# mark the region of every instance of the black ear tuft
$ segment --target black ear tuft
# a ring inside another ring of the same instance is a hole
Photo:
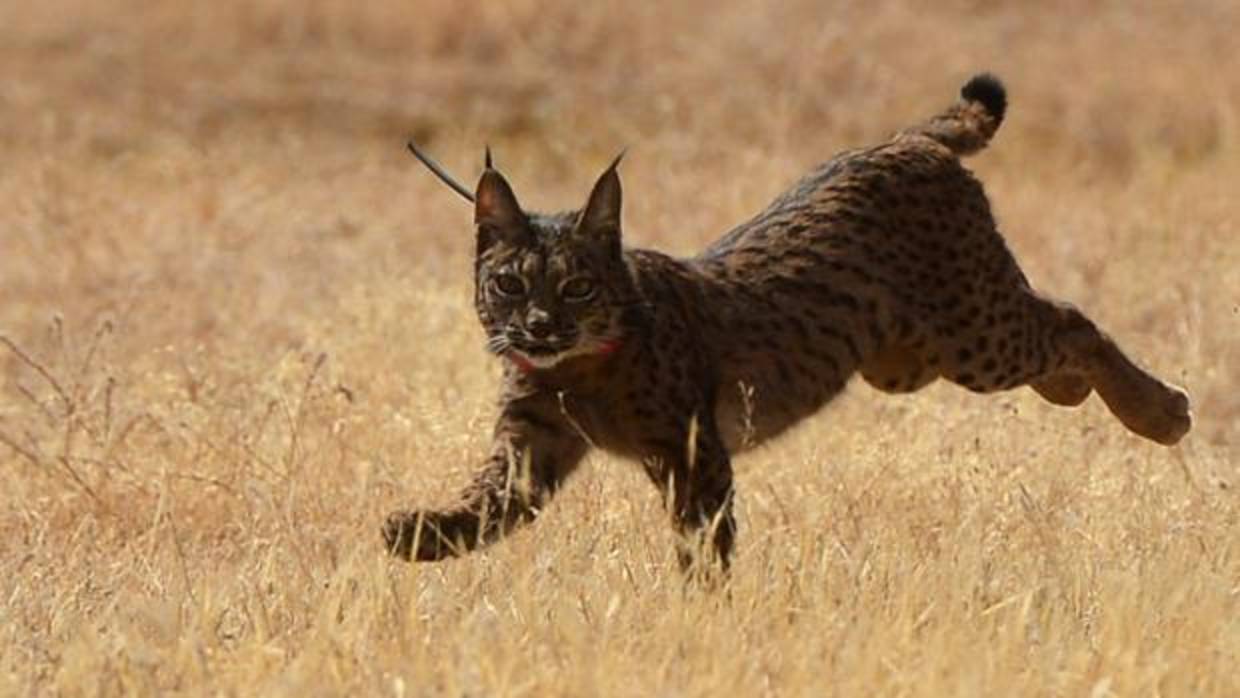
[[[498,170],[488,167],[482,175],[477,186],[475,197],[475,224],[478,229],[480,250],[489,245],[495,235],[515,239],[525,234],[528,221],[508,182]]]
[[[621,226],[622,189],[617,169],[626,152],[622,151],[602,174],[596,182],[582,212],[577,230],[587,235],[611,234],[619,237]]]
[[[621,149],[607,169],[610,171],[616,171],[627,153],[627,147]]]

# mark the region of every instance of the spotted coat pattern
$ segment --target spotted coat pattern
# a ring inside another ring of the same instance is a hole
[[[879,145],[842,154],[809,173],[761,213],[730,231],[696,257],[681,260],[650,250],[625,250],[620,243],[620,186],[615,163],[601,176],[583,210],[549,215],[523,212],[503,176],[488,166],[476,194],[478,311],[493,352],[507,358],[492,451],[454,509],[394,512],[383,527],[387,547],[398,556],[433,561],[478,547],[535,518],[592,447],[640,461],[663,497],[682,542],[681,564],[692,570],[728,565],[735,535],[731,455],[770,439],[826,405],[857,372],[873,387],[892,394],[915,391],[940,377],[982,394],[1027,385],[1054,404],[1078,405],[1094,390],[1128,430],[1162,444],[1175,444],[1192,426],[1187,395],[1142,370],[1080,310],[1033,291],[998,231],[981,185],[958,159],[985,146],[1003,119],[1007,96],[997,79],[983,74],[966,83],[957,104]]]

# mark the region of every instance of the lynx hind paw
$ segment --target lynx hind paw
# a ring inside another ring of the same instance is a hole
[[[1160,404],[1161,414],[1156,421],[1156,430],[1150,437],[1158,442],[1169,446],[1177,443],[1192,429],[1192,417],[1190,401],[1186,392],[1176,386],[1165,385],[1166,393]]]
[[[1149,390],[1142,399],[1116,405],[1109,405],[1124,424],[1135,433],[1163,445],[1172,446],[1180,441],[1192,427],[1192,418],[1188,396],[1184,391],[1176,387],[1159,382],[1154,390]]]

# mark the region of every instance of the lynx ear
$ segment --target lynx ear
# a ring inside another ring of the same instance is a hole
[[[517,235],[525,230],[527,219],[518,202],[509,184],[499,171],[492,167],[490,152],[488,147],[486,158],[486,167],[478,183],[475,196],[475,222],[480,236],[484,234]]]
[[[578,231],[583,234],[594,236],[605,235],[619,237],[621,229],[622,186],[617,170],[625,152],[621,152],[599,178],[593,188],[586,205],[583,210],[578,225]]]

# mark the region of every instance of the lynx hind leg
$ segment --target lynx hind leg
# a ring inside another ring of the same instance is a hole
[[[967,329],[939,339],[945,377],[973,391],[989,392],[1027,384],[1050,402],[1071,407],[1084,401],[1092,390],[1097,391],[1111,412],[1132,432],[1165,445],[1174,445],[1191,429],[1189,400],[1183,391],[1161,381],[1134,364],[1113,341],[1076,308],[1042,298],[1031,291],[1022,289],[982,315],[979,323],[971,323]]]
[[[884,348],[866,361],[860,368],[861,375],[873,388],[890,393],[904,393],[915,392],[938,378],[938,373],[930,368],[920,355],[907,346],[891,345]]]
[[[1058,307],[1061,319],[1060,330],[1054,337],[1055,344],[1066,354],[1071,365],[1080,370],[1114,415],[1133,432],[1164,445],[1175,445],[1192,427],[1189,398],[1183,390],[1160,380],[1135,364],[1114,341],[1074,307]]]
[[[1056,405],[1071,407],[1077,406],[1086,400],[1093,390],[1088,380],[1080,374],[1061,371],[1030,380],[1029,385],[1044,399]]]

